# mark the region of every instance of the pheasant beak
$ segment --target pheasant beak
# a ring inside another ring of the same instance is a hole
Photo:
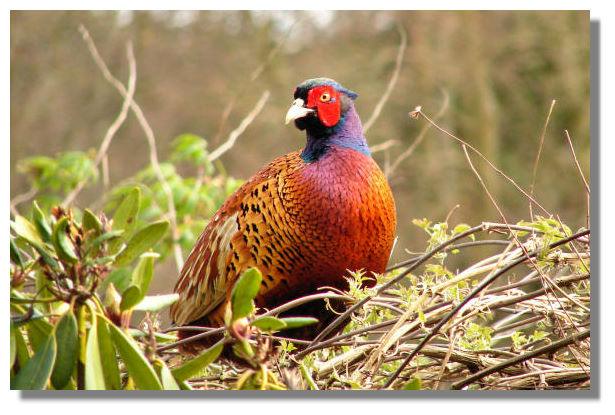
[[[299,98],[294,101],[286,114],[285,121],[285,125],[297,119],[305,117],[309,114],[314,112],[314,110],[309,108],[304,107],[304,101]]]

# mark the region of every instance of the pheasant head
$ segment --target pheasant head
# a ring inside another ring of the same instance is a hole
[[[362,126],[353,104],[358,95],[332,79],[326,78],[315,78],[304,81],[296,87],[294,94],[294,100],[286,115],[286,123],[293,121],[298,129],[306,131],[307,143],[301,157],[307,162],[317,161],[332,146],[340,146],[354,149],[368,155],[370,154],[363,132]]]

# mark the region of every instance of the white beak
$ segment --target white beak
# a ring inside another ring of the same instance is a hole
[[[304,101],[299,98],[294,101],[286,114],[285,121],[285,125],[295,120],[306,116],[314,111],[313,109],[305,108],[304,105]]]

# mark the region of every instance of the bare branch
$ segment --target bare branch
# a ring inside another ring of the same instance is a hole
[[[385,91],[378,102],[369,118],[365,124],[363,129],[365,134],[370,129],[378,118],[384,106],[388,100],[392,92],[394,87],[398,80],[402,65],[404,55],[407,44],[407,35],[404,28],[401,24],[397,24],[397,29],[400,36],[400,43],[396,59],[395,68]]]
[[[137,72],[132,43],[129,41],[126,47],[127,58],[129,65],[129,70],[128,89],[126,94],[119,114],[107,130],[94,160],[94,166],[97,167],[106,159],[108,150],[115,135],[127,118],[128,112],[132,103],[136,85]],[[71,205],[88,181],[88,178],[83,178],[77,185],[66,197],[62,203],[65,206]]]
[[[425,137],[427,132],[431,126],[428,122],[421,130],[418,135],[409,147],[405,151],[398,155],[391,165],[386,169],[385,174],[387,178],[391,177],[396,169],[404,160],[411,156],[417,147],[421,144]],[[434,120],[438,120],[445,112],[449,105],[449,95],[446,91],[442,90],[443,97],[443,101],[441,106],[437,114],[435,115]]]
[[[568,132],[568,130],[564,130],[565,136],[569,145],[575,164],[584,184],[587,194],[590,194],[590,187],[584,175],[573,147],[572,141]]]
[[[33,187],[27,191],[16,196],[10,201],[10,210],[14,216],[20,215],[16,207],[20,204],[25,202],[31,199],[38,193],[38,189]]]
[[[542,210],[545,214],[550,216],[551,214],[526,191],[522,188],[509,176],[505,174],[502,170],[497,167],[485,156],[476,148],[457,136],[442,128],[423,112],[421,107],[417,106],[414,110],[409,113],[410,118],[416,118],[421,116],[441,132],[466,146],[479,156],[494,170],[508,181],[520,192],[527,198]]]
[[[507,367],[523,362],[540,355],[554,352],[569,345],[587,338],[590,336],[590,330],[588,329],[569,336],[556,342],[527,353],[515,357],[501,363],[482,370],[467,378],[452,385],[452,389],[460,389],[490,374],[501,370]]]
[[[150,162],[158,180],[167,198],[167,207],[169,219],[171,227],[173,249],[177,270],[180,271],[183,266],[183,256],[179,242],[179,234],[176,211],[172,191],[160,167],[158,159],[155,135],[141,108],[134,99],[130,103],[130,107],[145,134],[149,147],[149,154]],[[101,57],[91,36],[85,27],[82,24],[79,29],[88,48],[96,64],[107,81],[124,97],[128,96],[128,91],[124,84],[111,74],[107,66]]]
[[[217,159],[226,152],[232,148],[238,138],[253,121],[263,108],[270,96],[270,92],[266,89],[262,94],[258,101],[250,112],[242,121],[239,126],[230,133],[226,141],[221,145],[209,154],[208,159],[211,162]]]
[[[543,126],[539,140],[539,145],[538,149],[534,163],[532,177],[532,182],[530,188],[530,193],[533,197],[534,193],[535,181],[541,154],[542,152],[546,132],[550,119],[553,109],[556,103],[556,100],[552,100],[545,122]],[[532,222],[533,220],[532,203],[530,201],[530,215]]]

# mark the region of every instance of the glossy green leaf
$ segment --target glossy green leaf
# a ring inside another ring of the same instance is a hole
[[[14,220],[10,222],[11,229],[15,232],[15,234],[25,241],[37,251],[42,257],[44,262],[50,266],[53,270],[61,270],[59,263],[54,259],[50,250],[43,242],[36,229],[35,226],[22,216],[17,215]]]
[[[127,289],[130,285],[132,277],[132,274],[129,268],[119,268],[114,270],[106,276],[104,280],[99,284],[99,291],[104,292],[109,284],[113,284],[117,290],[117,291],[121,293]]]
[[[52,236],[52,241],[57,254],[60,259],[66,262],[75,263],[79,260],[75,252],[73,244],[68,235],[66,230],[70,227],[68,217],[63,217],[55,224]]]
[[[90,242],[86,243],[85,249],[87,253],[88,252],[96,249],[105,242],[111,241],[121,237],[125,231],[121,230],[115,230],[113,231],[105,232]]]
[[[75,316],[70,308],[62,317],[55,327],[55,331],[57,347],[57,355],[51,378],[51,382],[55,389],[63,389],[69,381],[73,373],[78,357],[78,334],[77,321]]]
[[[282,320],[272,316],[266,316],[255,319],[252,323],[253,326],[258,328],[263,331],[277,331],[286,328],[286,323]]]
[[[12,237],[10,237],[10,259],[12,263],[22,268],[24,267],[23,260],[19,248]]]
[[[99,218],[90,210],[86,208],[83,211],[82,226],[86,233],[91,232],[96,238],[102,231],[103,227],[101,222]]]
[[[178,340],[177,336],[173,334],[162,333],[158,332],[154,332],[154,336],[157,342],[163,343],[170,342],[174,342]],[[140,338],[145,336],[149,334],[139,329],[129,328],[127,331],[129,335],[135,338]]]
[[[317,324],[319,320],[315,318],[311,317],[286,317],[281,319],[286,325],[286,329],[291,329],[298,328],[310,325]]]
[[[105,390],[105,378],[102,363],[101,353],[99,348],[98,327],[96,316],[93,316],[91,326],[88,332],[86,347],[85,374],[85,386],[87,390]]]
[[[23,367],[29,361],[30,357],[30,353],[27,345],[21,330],[13,325],[14,330],[13,333],[15,341],[16,349],[16,362],[13,363],[19,363],[19,367]]]
[[[171,294],[152,296],[146,296],[133,308],[134,310],[156,312],[168,307],[179,299],[179,294],[175,293]]]
[[[110,252],[116,252],[122,240],[130,235],[136,226],[137,218],[140,208],[141,192],[138,187],[135,187],[128,192],[116,210],[113,219],[113,230],[124,230],[124,238],[110,242],[109,246]]]
[[[149,287],[153,274],[154,258],[158,256],[158,254],[150,253],[142,254],[138,264],[135,268],[132,274],[131,284],[122,294],[122,298],[120,308],[122,311],[130,309],[142,301]]]
[[[26,240],[32,245],[42,245],[43,241],[37,231],[36,227],[25,218],[23,216],[17,215],[14,220],[10,222],[11,229],[19,236]]]
[[[121,380],[116,351],[107,321],[102,316],[97,316],[98,330],[98,337],[99,347],[106,389],[111,390],[117,390],[121,389]]]
[[[137,388],[143,390],[161,390],[162,386],[153,368],[143,354],[134,340],[113,324],[108,324],[114,343],[127,368],[129,374]]]
[[[233,287],[231,298],[232,316],[233,320],[245,317],[252,313],[254,309],[253,299],[256,297],[262,280],[262,276],[259,270],[255,268],[250,268],[243,273]]]
[[[174,377],[179,381],[184,381],[199,374],[204,369],[219,357],[223,349],[224,344],[223,340],[221,340],[196,357],[189,360],[171,371]]]
[[[133,307],[140,302],[140,300],[143,296],[139,287],[131,285],[123,292],[122,297],[120,304],[120,310],[124,311],[129,310]]]
[[[31,318],[25,323],[28,339],[31,346],[34,351],[38,351],[39,347],[43,344],[51,334],[53,330],[53,326],[41,316],[39,311],[35,311],[40,316]],[[11,304],[12,308],[22,315],[26,315],[26,308],[20,305]]]
[[[56,354],[56,344],[55,337],[52,333],[46,339],[33,356],[11,381],[10,389],[17,390],[40,390],[45,388],[51,374]]]
[[[169,226],[169,221],[160,221],[153,223],[138,231],[127,243],[126,247],[117,257],[115,263],[116,266],[123,266],[128,264],[155,245],[165,234]]]
[[[45,241],[51,241],[52,230],[44,214],[40,208],[36,201],[34,201],[32,207],[32,219],[40,237]]]
[[[156,363],[156,367],[164,390],[180,390],[180,387],[166,364],[163,361],[159,360]]]
[[[10,343],[9,347],[10,353],[10,363],[9,367],[13,366],[17,357],[17,348],[16,331],[18,330],[11,322],[10,324]]]

